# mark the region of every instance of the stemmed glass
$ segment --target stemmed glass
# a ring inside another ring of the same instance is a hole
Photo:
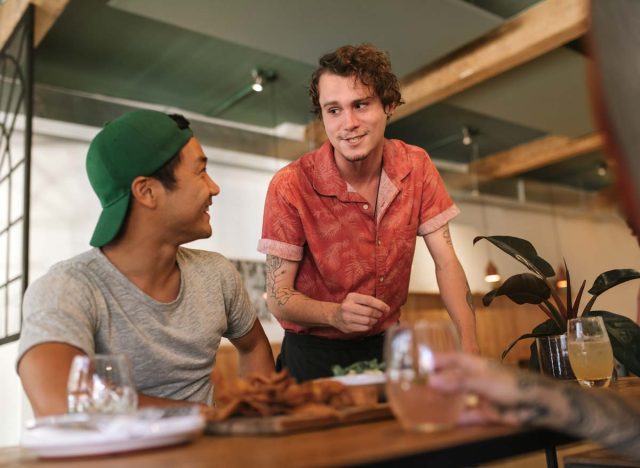
[[[68,413],[127,413],[135,411],[137,407],[137,395],[132,375],[131,365],[127,357],[121,354],[98,354],[91,358],[85,355],[74,356],[67,385],[68,407]]]
[[[602,317],[583,317],[569,320],[567,333],[569,357],[572,369],[579,383],[586,387],[605,387],[609,386],[613,372],[614,362],[612,349],[607,331]]]
[[[460,351],[461,347],[459,338],[453,324],[447,320],[422,320],[412,324],[396,325],[387,330],[385,340],[386,390],[391,409],[405,429],[431,432],[454,427],[466,401],[463,393],[444,394],[431,389],[428,383],[429,377],[435,372],[433,357],[435,353]]]

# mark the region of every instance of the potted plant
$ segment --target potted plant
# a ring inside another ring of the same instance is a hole
[[[500,286],[483,296],[483,304],[488,307],[495,297],[503,295],[518,304],[535,304],[547,315],[548,319],[534,328],[531,333],[524,334],[511,343],[502,354],[503,359],[518,341],[525,339],[564,334],[567,330],[567,321],[578,316],[602,316],[607,329],[615,358],[633,374],[640,376],[640,327],[633,321],[623,316],[606,311],[597,311],[592,309],[597,298],[606,291],[624,282],[640,278],[640,272],[630,269],[619,269],[606,271],[597,277],[588,292],[591,296],[579,315],[580,306],[586,282],[583,281],[574,300],[572,298],[571,278],[565,261],[567,284],[564,300],[549,278],[555,277],[555,272],[549,263],[539,256],[531,243],[523,239],[510,236],[479,236],[474,239],[474,246],[480,239],[485,239],[527,267],[532,272],[514,275],[507,279]],[[538,365],[535,339],[531,347],[531,356],[528,367],[537,370]]]

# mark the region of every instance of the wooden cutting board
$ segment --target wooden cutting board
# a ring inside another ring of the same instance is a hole
[[[343,425],[391,418],[392,414],[387,403],[382,403],[374,406],[349,408],[339,411],[337,415],[323,416],[285,415],[266,417],[235,417],[224,421],[208,423],[205,429],[205,434],[212,435],[271,435],[286,434],[299,431],[320,429],[338,425]]]

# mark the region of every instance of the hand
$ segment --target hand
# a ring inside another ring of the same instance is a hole
[[[480,398],[477,406],[466,408],[461,415],[460,423],[467,424],[493,422],[515,425],[532,423],[542,423],[545,415],[550,411],[549,404],[558,398],[549,398],[556,389],[551,381],[531,372],[515,371],[488,359],[464,354],[457,353],[435,355],[435,367],[441,371],[429,377],[430,386],[445,393],[464,391],[475,394]]]
[[[347,295],[343,302],[339,305],[337,310],[332,318],[332,326],[345,333],[360,332],[365,332],[371,329],[378,321],[382,316],[390,311],[390,307],[382,301],[372,296],[352,292]]]

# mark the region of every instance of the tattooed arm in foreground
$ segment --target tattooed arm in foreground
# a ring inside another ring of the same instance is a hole
[[[443,354],[435,357],[435,366],[443,371],[430,377],[430,386],[444,392],[463,390],[477,394],[480,399],[479,405],[465,410],[461,419],[462,423],[496,422],[517,425],[541,426],[568,433],[572,435],[593,440],[625,455],[640,459],[640,402],[625,398],[611,391],[591,389],[585,390],[574,384],[556,381],[528,371],[515,371],[487,359],[463,354]]]
[[[341,303],[326,302],[312,299],[296,290],[294,284],[300,262],[289,261],[272,255],[267,255],[267,301],[269,309],[276,317],[308,327],[332,326],[346,333],[367,331],[373,327],[384,313],[389,311],[388,305],[374,297],[353,292],[349,293]]]
[[[471,292],[463,269],[456,255],[452,242],[448,224],[424,237],[425,243],[434,261],[436,270],[436,277],[441,297],[450,316],[457,328],[461,336],[463,351],[478,354],[479,350],[476,334],[475,309]]]

